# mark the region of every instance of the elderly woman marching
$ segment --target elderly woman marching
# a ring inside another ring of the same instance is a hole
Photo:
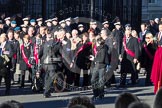
[[[32,72],[32,64],[29,63],[29,59],[31,54],[31,48],[32,46],[30,42],[30,38],[29,35],[25,35],[23,39],[24,43],[20,46],[21,53],[20,51],[20,63],[19,61],[20,64],[21,76],[20,80],[21,78],[20,84],[21,84],[20,88],[24,88],[25,76],[26,71],[28,70],[30,75]]]

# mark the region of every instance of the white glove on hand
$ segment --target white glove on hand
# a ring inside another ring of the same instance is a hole
[[[89,60],[94,61],[94,57],[95,56],[91,55],[89,56]]]

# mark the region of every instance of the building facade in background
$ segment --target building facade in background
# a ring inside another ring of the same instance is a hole
[[[162,0],[141,0],[142,2],[142,20],[145,21],[149,20],[150,19],[161,18],[162,16]]]
[[[141,13],[142,1],[144,0],[0,0],[0,13],[6,13],[6,15],[11,15],[19,13],[23,15],[21,16],[24,17],[28,15],[32,15],[32,17],[36,18],[40,16],[41,16],[45,19],[50,18],[54,16],[57,16],[61,20],[68,17],[76,17],[76,16],[89,18],[94,19],[101,22],[105,19],[110,20],[108,21],[113,22],[115,18],[119,17],[121,21],[123,24],[130,23],[133,27],[137,28],[141,22]]]

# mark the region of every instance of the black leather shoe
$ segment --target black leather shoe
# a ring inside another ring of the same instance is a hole
[[[48,94],[44,94],[43,97],[46,98],[50,98],[51,96],[51,94],[49,92]]]
[[[99,99],[103,99],[104,97],[104,95],[100,95],[99,98]]]

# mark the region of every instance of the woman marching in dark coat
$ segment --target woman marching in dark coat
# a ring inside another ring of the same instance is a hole
[[[24,86],[25,76],[26,70],[28,70],[30,75],[32,72],[32,68],[31,70],[32,65],[29,63],[29,59],[31,54],[31,50],[32,44],[31,46],[30,39],[28,38],[31,38],[27,35],[25,35],[23,39],[24,43],[20,46],[21,53],[20,51],[21,55],[20,53],[20,64],[21,76],[21,80],[20,84],[21,84],[20,88],[23,88]]]
[[[150,78],[151,74],[151,73],[153,62],[154,55],[156,50],[156,46],[153,40],[153,35],[151,33],[147,33],[145,38],[145,42],[142,48],[142,54],[141,58],[142,56],[141,61],[142,66],[146,69],[147,75],[146,74],[145,84],[146,86],[151,85],[152,85]]]

